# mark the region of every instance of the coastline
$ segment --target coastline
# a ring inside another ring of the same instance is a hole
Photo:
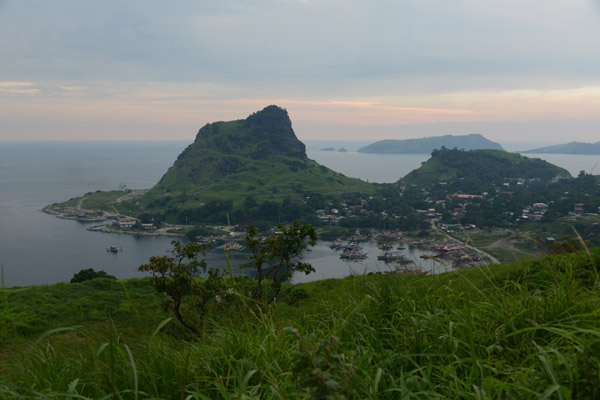
[[[109,213],[99,210],[88,210],[80,208],[82,203],[79,203],[77,208],[67,208],[62,211],[57,210],[51,205],[44,207],[41,211],[59,218],[73,220],[81,222],[101,222],[110,220],[119,221],[131,220],[131,217],[125,216],[118,213]],[[113,234],[123,234],[137,236],[160,237],[185,237],[185,233],[169,232],[169,230],[188,229],[190,226],[172,225],[164,226],[158,229],[150,230],[132,230],[130,227],[125,230],[114,227],[110,224],[100,224],[85,228],[89,231]],[[480,262],[474,262],[468,267],[491,264],[498,264],[499,260],[490,254],[473,246],[467,244],[457,239],[446,234],[438,228],[433,220],[431,222],[432,231],[440,233],[448,239],[457,243],[465,249],[469,249],[483,256],[486,261]],[[424,246],[424,249],[432,251],[435,246]],[[88,215],[99,215],[103,216],[89,218]],[[413,242],[413,245],[420,247],[420,243]],[[219,227],[225,230],[230,230],[226,227]],[[462,252],[466,254],[464,250]]]
[[[48,205],[43,208],[40,211],[45,213],[62,219],[73,220],[81,222],[100,222],[112,219],[118,219],[119,216],[115,215],[92,218],[82,218],[75,215],[67,214],[66,212],[62,212],[54,209],[52,205]],[[92,211],[90,210],[79,210],[79,212]]]
[[[154,231],[147,231],[141,230],[127,231],[113,228],[109,225],[98,225],[86,228],[86,230],[90,231],[106,233],[121,234],[125,234],[137,236],[152,236],[175,237],[185,237],[185,234],[172,232],[163,231],[163,229],[170,229],[175,228],[171,226]]]
[[[48,205],[41,209],[40,211],[58,218],[82,222],[103,222],[111,220],[118,221],[127,220],[131,218],[118,214],[108,213],[98,210],[74,209],[68,209],[60,211],[53,208],[54,205]],[[175,225],[171,225],[151,231],[145,230],[129,230],[115,229],[109,224],[101,224],[86,228],[86,230],[90,231],[108,233],[125,234],[137,236],[153,236],[176,237],[185,237],[183,233],[168,232],[169,229],[180,229],[184,227]],[[104,214],[100,217],[88,217],[91,214],[98,214],[100,211]],[[86,217],[80,217],[81,214],[85,214]],[[75,210],[78,214],[74,214]]]

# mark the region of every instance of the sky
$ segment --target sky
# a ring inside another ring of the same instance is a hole
[[[402,139],[453,134],[479,133],[497,142],[598,142],[600,138],[600,0],[213,0],[181,0],[172,2],[149,0],[0,0],[0,140],[193,140],[199,128],[209,122],[240,119],[273,103],[287,109],[299,139],[359,140]]]

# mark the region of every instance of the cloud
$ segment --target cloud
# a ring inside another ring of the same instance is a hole
[[[568,2],[551,0],[545,2],[506,0],[448,2],[444,0],[414,1],[283,1],[180,2],[168,6],[157,1],[103,2],[63,1],[57,2],[37,2],[37,11],[29,14],[26,31],[22,20],[29,8],[16,2],[7,8],[6,16],[0,25],[0,37],[11,38],[0,46],[0,59],[16,61],[0,65],[0,72],[17,74],[21,71],[55,79],[137,80],[204,81],[227,83],[239,86],[258,86],[267,90],[284,85],[297,90],[312,90],[315,94],[361,83],[364,90],[375,80],[417,79],[420,85],[437,76],[464,85],[471,84],[474,76],[490,77],[500,74],[569,74],[573,76],[592,75],[600,68],[600,56],[596,50],[600,45],[597,23],[586,15],[585,1]],[[585,55],[585,62],[574,62]],[[402,88],[394,85],[389,91]]]
[[[29,86],[33,86],[33,83],[31,82],[26,82],[8,81],[0,81],[0,87],[16,87]]]
[[[8,89],[0,88],[0,92],[2,93],[19,94],[35,94],[39,93],[39,90],[37,89]]]
[[[34,85],[32,82],[7,81],[0,81],[0,93],[17,94],[38,94],[40,91],[36,88],[29,88]]]
[[[86,89],[84,86],[60,86],[60,90],[61,89],[68,92],[80,92]]]
[[[171,4],[156,0],[83,2],[76,0],[0,2],[0,78],[0,113],[6,117],[11,109],[13,124],[26,123],[15,118],[26,114],[29,121],[49,119],[58,128],[47,135],[69,131],[69,121],[84,125],[83,115],[95,120],[101,114],[102,123],[127,126],[119,135],[136,130],[146,133],[157,127],[173,124],[173,129],[187,130],[201,123],[240,118],[273,102],[289,109],[295,125],[307,127],[341,126],[339,136],[354,123],[361,131],[366,126],[404,126],[424,124],[594,118],[600,103],[596,95],[600,82],[600,26],[598,19],[598,0],[488,0],[460,0],[452,3],[445,0],[373,0],[270,0],[211,2],[183,0]],[[0,132],[14,128],[3,121]],[[92,133],[105,138],[107,130]]]

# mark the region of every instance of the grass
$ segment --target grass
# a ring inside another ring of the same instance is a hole
[[[59,398],[264,399],[330,399],[355,398],[386,399],[474,398],[481,399],[598,398],[600,394],[600,307],[599,287],[600,249],[573,254],[565,254],[426,277],[386,275],[354,276],[339,280],[327,280],[298,285],[309,294],[308,300],[264,309],[253,307],[240,297],[230,310],[215,317],[202,340],[184,341],[173,320],[161,321],[163,314],[151,315],[154,304],[143,288],[144,280],[124,281],[131,304],[112,311],[112,321],[90,320],[85,315],[61,316],[45,324],[43,329],[68,328],[45,332],[40,338],[20,339],[15,333],[7,339],[11,350],[4,357],[0,374],[0,398]],[[21,301],[36,304],[35,297],[53,289],[8,289],[8,303],[14,319]],[[89,282],[87,295],[100,300],[117,291]],[[40,316],[48,318],[58,304],[36,306],[45,309]],[[56,285],[56,291],[65,293],[73,289],[68,285]],[[127,298],[124,290],[119,292],[120,302]]]
[[[105,192],[99,191],[101,192],[96,192],[89,195],[85,196],[84,200],[82,204],[82,208],[87,209],[99,209],[107,211],[112,211],[112,203],[121,197],[126,195],[128,193],[124,191],[111,191]]]
[[[505,239],[511,237],[512,233],[503,229],[495,229],[490,231],[480,230],[475,230],[467,231],[468,235],[464,233],[457,235],[463,240],[468,240],[473,242],[476,247],[486,247],[499,240]]]
[[[246,197],[250,195],[260,202],[267,200],[280,202],[287,197],[301,198],[304,191],[319,193],[325,195],[336,195],[349,192],[373,193],[373,186],[357,179],[346,177],[311,160],[301,162],[302,168],[289,167],[286,163],[296,161],[290,158],[281,157],[277,159],[264,161],[246,160],[247,164],[243,170],[219,179],[212,179],[207,175],[201,183],[190,182],[188,169],[172,170],[162,182],[144,195],[135,200],[140,204],[144,204],[147,209],[151,202],[163,200],[166,194],[176,199],[178,206],[182,209],[190,209],[198,207],[212,200],[231,200],[235,206],[240,206],[244,201]],[[120,205],[120,209],[126,210],[131,206],[127,201]],[[167,206],[162,205],[156,209],[161,210]]]
[[[459,239],[468,243],[472,243],[476,247],[482,249],[495,257],[502,262],[511,262],[534,256],[539,256],[543,254],[545,250],[540,246],[540,242],[533,239],[533,233],[524,233],[525,229],[529,229],[531,225],[525,225],[521,231],[510,230],[506,229],[478,230],[467,231],[466,233],[455,234]],[[573,236],[573,230],[572,226],[568,236]],[[536,229],[541,229],[537,225]],[[536,224],[541,226],[541,223]]]
[[[73,198],[65,202],[58,203],[52,206],[54,209],[59,210],[68,209],[66,208],[76,209],[81,201],[81,208],[87,210],[94,210],[115,211],[112,207],[113,203],[119,198],[128,194],[124,191],[97,191],[95,192],[90,192],[80,197]]]
[[[231,201],[235,210],[241,208],[249,195],[259,202],[272,201],[281,204],[286,197],[301,205],[308,193],[316,193],[338,197],[342,194],[358,192],[368,195],[374,193],[374,186],[358,179],[346,177],[311,160],[300,161],[290,158],[281,157],[271,160],[247,160],[244,169],[233,174],[213,179],[208,172],[201,182],[190,181],[190,175],[204,176],[196,171],[191,171],[187,168],[172,169],[161,182],[144,194],[133,195],[123,202],[115,203],[116,199],[125,195],[123,191],[99,192],[89,193],[83,196],[52,206],[59,211],[67,207],[76,208],[82,198],[82,208],[110,211],[118,210],[121,214],[135,217],[144,212],[163,212],[175,208],[179,210],[192,210],[200,208],[210,201]],[[299,163],[302,168],[287,165],[294,162]]]
[[[76,284],[62,283],[52,285],[9,288],[3,288],[4,313],[0,316],[1,326],[11,326],[12,335],[0,334],[0,342],[11,337],[26,337],[39,334],[49,329],[79,324],[85,321],[93,323],[106,321],[108,317],[131,325],[135,321],[138,325],[149,329],[166,316],[156,312],[161,306],[161,298],[155,293],[146,280],[134,279],[123,281],[101,278]]]

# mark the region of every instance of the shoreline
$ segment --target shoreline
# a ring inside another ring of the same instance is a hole
[[[141,230],[122,230],[117,228],[113,228],[110,224],[101,224],[85,228],[89,231],[113,234],[123,234],[137,236],[160,237],[185,237],[185,233],[166,232],[170,229],[182,229],[182,226],[173,225],[167,226],[153,231]],[[105,213],[104,211],[98,210],[70,209],[70,212],[77,211],[81,214],[87,215],[84,218],[71,215],[66,215],[66,212],[61,212],[53,209],[53,205],[47,205],[41,211],[59,218],[84,222],[103,222],[109,220],[120,221],[131,217],[125,217],[119,214],[105,214],[101,217],[93,218],[86,217],[91,214]],[[474,266],[492,264],[498,264],[499,260],[490,254],[484,251],[461,241],[442,232],[436,225],[434,221],[431,221],[432,230],[443,234],[448,239],[458,243],[465,248],[472,250],[482,255],[485,259],[489,260],[482,263],[476,262]]]
[[[40,211],[58,218],[68,220],[86,223],[101,222],[112,220],[117,221],[130,220],[130,217],[125,216],[118,214],[107,213],[103,211],[99,210],[73,209],[63,211],[55,210],[51,204],[42,208]],[[85,228],[86,230],[90,231],[115,234],[124,234],[136,236],[152,236],[175,237],[185,237],[185,233],[166,232],[170,229],[181,229],[185,227],[175,225],[171,225],[151,231],[145,230],[123,230],[114,228],[109,224],[101,224]],[[87,215],[102,212],[106,214],[101,217],[95,217],[91,218],[72,215],[74,211]]]
[[[53,205],[44,206],[40,211],[58,218],[77,221],[82,222],[101,222],[112,219],[117,219],[118,221],[119,216],[106,216],[94,218],[83,218],[71,215],[67,215],[66,213],[58,211],[53,209]],[[87,211],[89,212],[92,210],[81,210],[81,212]]]
[[[180,233],[157,231],[150,232],[148,231],[126,231],[118,229],[111,228],[110,225],[98,225],[86,228],[86,230],[90,231],[106,233],[117,234],[127,234],[137,236],[153,236],[176,237],[185,237],[185,234]]]

